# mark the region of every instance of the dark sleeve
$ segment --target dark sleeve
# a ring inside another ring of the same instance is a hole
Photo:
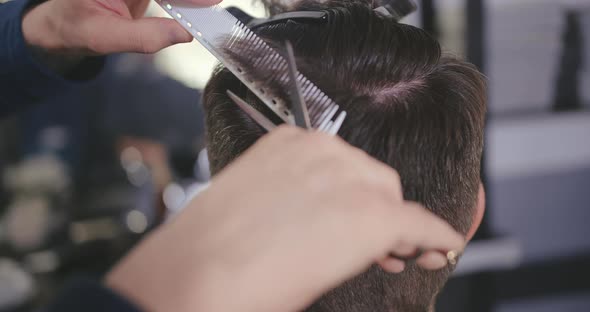
[[[87,312],[141,312],[141,310],[113,291],[95,282],[84,280],[78,280],[69,284],[57,299],[46,309],[42,312],[78,312],[82,311]]]
[[[29,5],[33,4],[37,0],[14,0],[0,5],[0,118],[19,110],[28,105],[64,92],[68,89],[80,83],[79,81],[69,80],[39,63],[34,58],[31,50],[26,44],[22,31],[22,20],[23,14]],[[102,59],[98,62],[92,62],[94,74],[100,71],[95,69],[101,67],[104,60]]]

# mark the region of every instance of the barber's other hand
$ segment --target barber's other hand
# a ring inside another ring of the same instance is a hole
[[[440,250],[459,250],[463,248],[464,239],[448,225],[418,205],[403,201],[399,178],[395,171],[337,138],[292,128],[282,127],[267,135],[215,178],[210,188],[197,198],[175,219],[155,232],[111,272],[106,283],[150,311],[213,311],[217,312],[254,311],[258,312],[299,311],[325,292],[366,269],[372,264],[387,257],[390,252],[397,253],[412,247]]]
[[[145,18],[144,15],[150,0],[49,0],[31,9],[25,16],[23,20],[23,31],[25,39],[29,45],[41,48],[56,54],[97,55],[120,52],[129,52],[152,53],[176,43],[191,42],[192,36],[173,20],[164,18]],[[220,0],[183,0],[199,5],[207,6],[220,2]]]

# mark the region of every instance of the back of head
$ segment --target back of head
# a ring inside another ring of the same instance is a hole
[[[289,21],[266,25],[255,30],[261,37],[278,44],[288,40],[293,43],[299,70],[349,113],[339,135],[350,143],[397,170],[401,176],[405,199],[418,201],[446,220],[460,232],[467,233],[471,224],[480,181],[479,171],[482,152],[485,108],[485,83],[481,74],[470,64],[449,56],[443,56],[438,42],[420,29],[378,16],[367,1],[330,1],[324,2],[300,1],[293,10],[320,10],[328,12],[328,21]],[[428,311],[438,293],[448,278],[452,267],[435,272],[425,271],[410,264],[403,273],[396,275],[389,274],[375,267],[329,293],[311,307],[309,311]],[[214,74],[205,90],[204,101],[206,113],[208,145],[212,170],[214,175],[265,133],[224,94],[228,88],[270,117],[270,111],[227,70],[221,69]]]

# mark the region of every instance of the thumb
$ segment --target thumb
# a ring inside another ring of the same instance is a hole
[[[154,53],[162,49],[175,44],[190,42],[194,38],[174,20],[167,18],[159,18],[151,17],[133,20],[117,18],[104,23],[106,29],[99,30],[95,41],[100,45],[94,48],[96,53],[103,54],[122,52]]]

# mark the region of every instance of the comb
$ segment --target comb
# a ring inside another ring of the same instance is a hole
[[[269,80],[289,90],[288,86],[291,81],[288,62],[284,57],[230,13],[219,5],[208,7],[199,7],[182,2],[174,3],[164,0],[155,0],[161,7],[190,33],[212,54],[245,85],[269,108],[286,123],[295,124],[295,120],[290,106],[279,96],[271,92],[266,82],[253,80],[247,70],[234,61],[228,52],[238,55],[252,55],[252,67],[272,68],[272,75]],[[329,124],[333,125],[347,115],[343,111],[334,119],[340,108],[335,102],[302,74],[298,72],[297,81],[301,89],[301,96],[307,105],[311,127],[317,129],[321,127],[327,128]]]

